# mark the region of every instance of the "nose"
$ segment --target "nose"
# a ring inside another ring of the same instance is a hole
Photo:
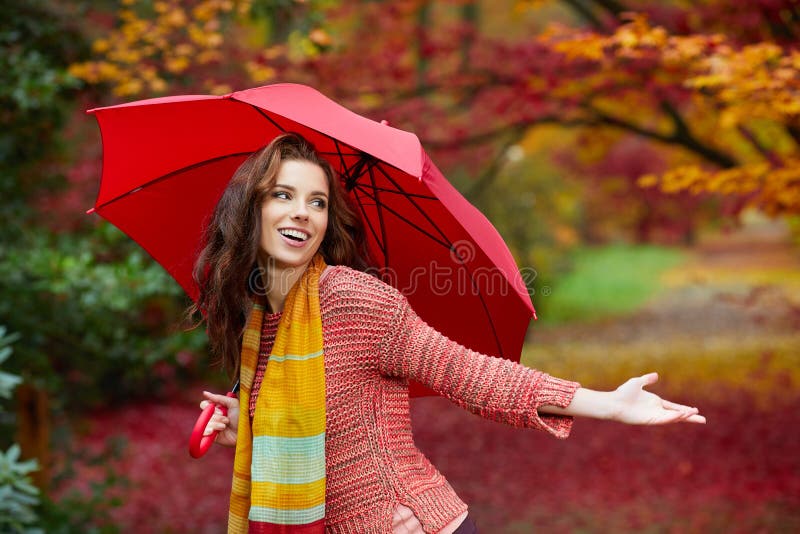
[[[308,220],[309,214],[307,205],[303,202],[296,202],[293,208],[292,218],[298,220]]]

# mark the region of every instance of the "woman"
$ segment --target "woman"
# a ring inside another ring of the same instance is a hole
[[[537,428],[566,439],[575,415],[611,419],[632,424],[658,424],[681,421],[704,423],[697,409],[674,404],[641,389],[657,380],[655,373],[631,379],[611,393],[593,391],[506,360],[475,353],[451,341],[428,326],[414,313],[402,293],[361,271],[368,266],[360,220],[350,208],[329,164],[300,136],[287,133],[250,157],[236,172],[219,203],[207,231],[207,243],[195,267],[195,279],[201,289],[197,309],[205,309],[211,347],[240,377],[239,399],[204,392],[203,408],[210,402],[227,407],[227,416],[216,412],[205,432],[219,431],[216,443],[236,448],[228,532],[274,532],[288,524],[303,532],[477,532],[464,503],[413,443],[409,413],[408,380],[416,380],[463,407],[485,417],[519,427]]]

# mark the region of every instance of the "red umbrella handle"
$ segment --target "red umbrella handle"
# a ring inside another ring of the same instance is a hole
[[[191,435],[189,443],[189,453],[194,458],[199,458],[206,454],[214,442],[218,431],[213,431],[210,435],[203,436],[206,427],[218,405],[210,402],[201,413],[196,422]],[[222,415],[227,415],[227,406],[219,405]],[[225,394],[229,397],[235,398],[236,394],[232,391]]]

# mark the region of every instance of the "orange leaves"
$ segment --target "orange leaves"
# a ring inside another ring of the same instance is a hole
[[[319,56],[321,52],[333,46],[334,40],[326,30],[318,25],[320,14],[334,4],[324,1],[295,0],[273,8],[280,13],[266,16],[279,18],[293,16],[316,22],[308,32],[296,29],[279,36],[275,45],[262,50],[275,36],[269,26],[275,21],[264,23],[264,5],[259,13],[251,12],[254,0],[121,0],[121,6],[117,14],[116,27],[93,43],[94,60],[70,65],[70,74],[91,84],[108,83],[115,95],[122,97],[144,96],[166,92],[172,82],[176,82],[214,93],[230,92],[232,85],[242,86],[250,82],[264,83],[275,79],[282,62],[301,61]],[[279,23],[288,27],[298,24],[293,20],[283,20]],[[246,36],[258,34],[255,44]],[[285,27],[276,32],[281,35]]]
[[[185,73],[195,63],[201,65],[220,60],[221,56],[219,50],[223,43],[221,18],[233,12],[243,13],[248,10],[253,0],[204,0],[194,3],[190,10],[181,0],[162,0],[153,2],[149,9],[147,3],[134,0],[122,0],[123,9],[118,12],[118,27],[93,43],[92,50],[98,56],[96,60],[71,65],[69,69],[70,74],[89,83],[110,83],[114,95],[126,97],[138,96],[144,93],[161,93],[167,90],[169,79]],[[216,82],[211,81],[207,84],[219,90]]]
[[[681,36],[670,36],[664,28],[650,26],[645,16],[637,14],[631,16],[629,22],[618,27],[614,33],[607,35],[594,32],[577,32],[571,28],[552,26],[541,36],[542,41],[551,44],[555,50],[564,54],[569,58],[580,57],[597,61],[605,59],[612,63],[616,60],[624,58],[630,59],[647,57],[658,58],[662,64],[673,66],[680,65],[703,56],[710,46],[714,46],[723,38],[719,36],[703,36],[699,35]]]
[[[581,59],[593,62],[610,77],[619,78],[626,75],[643,75],[641,65],[631,66],[630,60],[646,59],[651,62],[650,70],[666,81],[665,76],[672,73],[674,83],[705,98],[718,115],[719,125],[724,128],[732,128],[757,118],[792,124],[800,119],[800,51],[786,51],[776,44],[764,42],[737,48],[722,35],[704,35],[670,36],[664,28],[651,26],[643,15],[633,15],[628,23],[621,26],[612,34],[607,35],[591,32],[576,32],[553,27],[542,36],[543,41],[550,44],[555,51],[562,53],[567,61]]]
[[[698,64],[699,74],[687,80],[686,85],[716,100],[721,110],[719,122],[722,127],[729,128],[758,118],[787,123],[797,122],[800,117],[800,55],[797,51],[786,52],[780,47],[771,43],[759,43],[736,50],[725,46]]]
[[[658,176],[653,174],[642,176],[637,183],[643,187],[658,187],[666,193],[690,192],[694,194],[709,193],[743,196],[748,199],[748,205],[758,208],[769,215],[775,216],[800,213],[800,159],[787,159],[780,167],[764,161],[721,170],[712,170],[703,168],[698,165],[688,165],[674,168]]]
[[[663,28],[650,25],[645,15],[631,14],[628,21],[609,34],[552,27],[541,37],[542,42],[563,56],[565,63],[583,65],[577,78],[559,80],[559,91],[551,91],[553,95],[562,96],[564,91],[582,98],[596,110],[599,103],[615,99],[629,104],[639,96],[637,108],[650,122],[661,113],[672,121],[673,133],[661,133],[663,139],[690,147],[703,143],[708,147],[721,146],[725,139],[743,139],[745,144],[725,146],[730,155],[729,162],[718,159],[709,161],[727,168],[709,169],[698,163],[675,168],[659,176],[647,174],[638,183],[645,187],[657,186],[664,192],[711,193],[740,196],[772,215],[800,212],[800,156],[798,150],[800,123],[800,52],[786,49],[772,42],[760,42],[743,46],[724,35],[671,35]],[[618,111],[612,116],[628,118],[628,113]]]

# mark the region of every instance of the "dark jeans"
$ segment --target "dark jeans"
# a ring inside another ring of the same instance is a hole
[[[478,534],[478,530],[475,524],[468,515],[464,520],[459,526],[452,534]]]

